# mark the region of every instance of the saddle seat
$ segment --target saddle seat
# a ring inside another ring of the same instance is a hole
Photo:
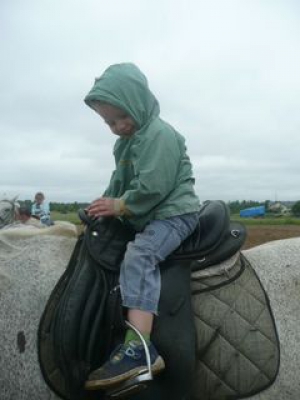
[[[161,266],[169,265],[168,261],[179,261],[188,263],[192,271],[196,271],[219,263],[227,259],[237,252],[244,244],[246,237],[246,232],[245,228],[242,224],[230,221],[230,215],[227,205],[222,201],[207,201],[203,203],[199,212],[199,222],[197,227],[193,233],[173,252]],[[123,257],[127,242],[134,239],[135,232],[119,220],[114,218],[98,220],[94,220],[87,216],[85,212],[81,210],[78,215],[89,228],[87,234],[88,238],[87,242],[90,253],[94,260],[98,262],[109,270],[115,271]]]

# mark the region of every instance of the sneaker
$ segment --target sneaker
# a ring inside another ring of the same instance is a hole
[[[145,352],[143,345],[134,341],[130,341],[129,344],[123,344],[117,347],[112,353],[109,360],[101,367],[90,374],[88,379],[85,384],[85,388],[88,390],[94,390],[106,388],[114,385],[119,384],[128,379],[135,377],[148,370]],[[153,375],[155,375],[162,371],[166,367],[161,356],[159,356],[153,344],[151,342],[148,346],[151,360],[151,368]]]

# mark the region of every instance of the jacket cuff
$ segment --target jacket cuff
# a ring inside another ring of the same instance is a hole
[[[115,199],[114,202],[114,207],[115,215],[118,216],[123,216],[130,217],[132,214],[126,207],[125,203],[123,199]]]

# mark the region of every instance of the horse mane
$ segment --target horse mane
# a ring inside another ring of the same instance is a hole
[[[42,227],[37,227],[29,225],[25,225],[20,223],[15,223],[0,231],[0,238],[2,237],[10,239],[22,239],[36,236],[47,235],[56,236],[77,237],[78,235],[76,226],[74,224],[64,221],[56,221],[54,225]]]

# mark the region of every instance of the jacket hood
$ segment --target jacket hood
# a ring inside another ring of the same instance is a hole
[[[93,108],[93,101],[100,101],[117,107],[123,110],[131,116],[140,129],[147,123],[154,118],[159,116],[160,110],[159,103],[148,87],[147,77],[140,71],[138,67],[131,63],[114,64],[107,68],[100,77],[95,79],[94,85],[84,100],[87,105]]]

